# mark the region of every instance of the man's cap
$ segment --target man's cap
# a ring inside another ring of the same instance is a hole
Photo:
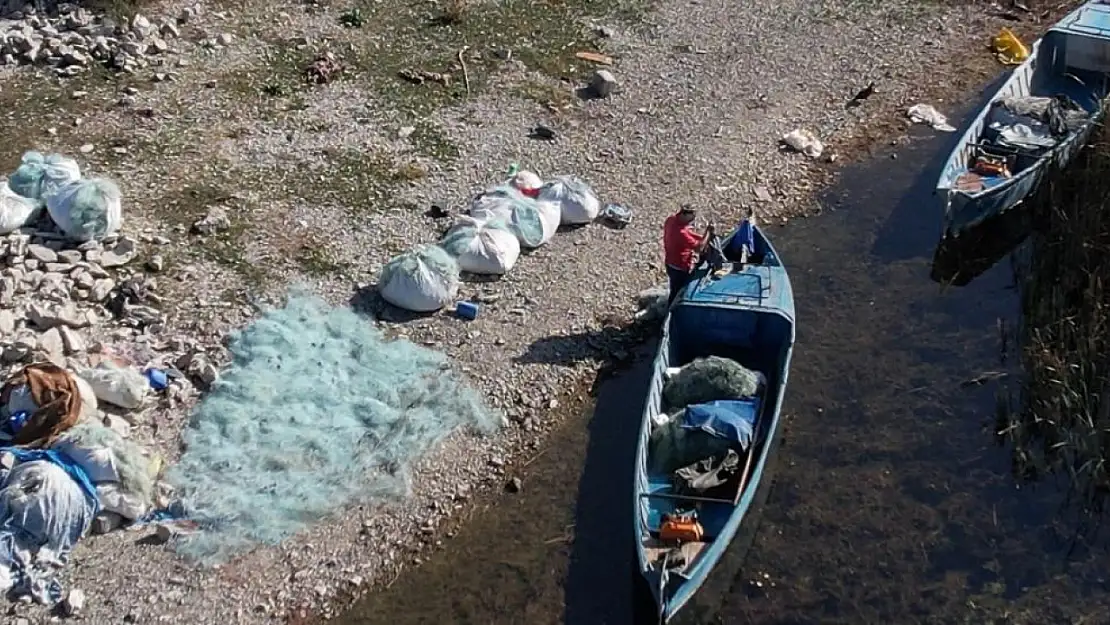
[[[690,205],[688,204],[684,204],[680,206],[679,212],[682,213],[691,214],[695,213],[695,209]]]

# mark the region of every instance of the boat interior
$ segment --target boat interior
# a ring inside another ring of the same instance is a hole
[[[1017,177],[1073,135],[1080,126],[1101,110],[1102,102],[1110,92],[1110,82],[1105,72],[1079,68],[1070,62],[1068,47],[1079,45],[1072,34],[1050,30],[1038,44],[1037,55],[1032,68],[1019,67],[1001,90],[976,130],[974,141],[967,144],[954,183],[955,189],[972,195],[989,190]],[[1011,97],[1030,102],[1030,98],[1052,98],[1056,100],[1047,111],[1042,105],[1036,112],[1010,108],[1003,102]],[[1092,46],[1102,55],[1110,54],[1110,42],[1084,38],[1083,45]],[[1065,131],[1061,128],[1063,120],[1068,120]]]
[[[723,532],[747,487],[754,462],[762,451],[767,431],[777,403],[784,362],[791,344],[792,322],[768,310],[697,305],[680,305],[671,311],[667,360],[669,367],[681,367],[698,358],[717,356],[732,359],[746,368],[764,374],[766,382],[755,396],[742,399],[746,419],[753,423],[751,444],[743,450],[738,443],[731,446],[739,455],[739,469],[722,484],[693,496],[675,491],[673,472],[647,473],[648,488],[640,497],[647,500],[646,531],[642,538],[648,561],[660,566],[667,557],[667,568],[681,575],[691,570],[704,549]],[[745,297],[762,302],[766,267],[778,266],[778,260],[762,235],[756,232],[754,249],[747,257],[748,263],[739,268],[739,258],[731,257],[725,244],[726,260],[736,263],[733,269],[716,277],[709,276],[696,286],[709,301],[717,299],[706,291],[719,289],[733,297]],[[666,544],[658,538],[664,515],[694,511],[703,530],[702,540],[678,544]],[[663,405],[663,411],[671,415],[684,407]],[[652,467],[652,452],[649,446],[647,466]],[[689,458],[690,463],[700,458]]]

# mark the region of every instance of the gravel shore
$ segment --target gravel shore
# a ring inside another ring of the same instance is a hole
[[[418,464],[411,499],[402,504],[344,510],[278,547],[262,547],[214,570],[194,569],[163,546],[144,545],[143,532],[118,531],[82,540],[64,575],[64,584],[88,595],[80,616],[88,622],[261,623],[327,615],[421,560],[426,551],[443,547],[474,504],[495,497],[515,469],[541,450],[546,433],[586,407],[589,383],[603,363],[625,359],[637,337],[626,329],[637,292],[663,281],[659,234],[662,221],[679,203],[691,202],[717,224],[731,224],[752,206],[762,223],[781,224],[821,212],[815,196],[843,161],[861,157],[876,141],[902,141],[907,107],[924,101],[949,114],[998,67],[984,46],[1003,24],[1027,34],[1042,29],[1026,14],[1017,26],[983,7],[912,1],[720,0],[594,3],[571,0],[540,9],[448,2],[415,5],[383,0],[353,10],[341,2],[160,3],[141,7],[156,33],[123,72],[96,67],[62,79],[41,64],[0,70],[1,122],[10,138],[5,167],[14,168],[23,150],[37,148],[73,155],[88,171],[118,180],[124,194],[124,233],[140,244],[133,268],[157,255],[165,323],[148,352],[176,358],[184,336],[216,353],[226,332],[249,321],[258,302],[277,301],[291,283],[305,283],[331,303],[369,307],[391,333],[445,351],[506,417],[502,435],[486,440],[459,433]],[[573,172],[592,184],[602,199],[632,207],[635,220],[622,231],[596,225],[560,233],[497,282],[464,285],[460,296],[484,301],[479,318],[468,324],[445,314],[405,322],[383,311],[367,292],[383,262],[416,243],[433,241],[445,224],[423,214],[433,202],[456,211],[475,193],[497,181],[512,161],[545,176]],[[172,460],[193,398],[154,410],[130,435]],[[607,99],[581,101],[574,94],[592,68],[572,52],[594,48],[612,56],[619,90]],[[809,129],[826,144],[818,160],[779,150],[778,139],[795,128]],[[303,80],[302,68],[322,52],[333,52],[344,67],[340,78],[317,86]],[[407,67],[452,75],[450,85],[411,85],[396,76]],[[218,235],[192,236],[189,227],[218,206],[229,218]],[[53,617],[41,607],[13,603],[9,622],[43,623]],[[92,327],[85,338],[123,347],[136,335],[122,330],[104,338]],[[878,91],[860,107],[845,108],[846,101],[871,80]],[[556,141],[538,141],[527,136],[537,123],[554,129]]]

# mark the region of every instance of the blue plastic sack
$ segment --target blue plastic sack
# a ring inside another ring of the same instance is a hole
[[[161,391],[168,387],[169,382],[166,372],[155,368],[149,368],[143,372],[145,376],[148,380],[152,389],[156,391]]]
[[[755,248],[754,239],[754,231],[752,223],[749,219],[745,219],[740,225],[737,231],[730,239],[726,253],[729,258],[737,259],[742,258],[742,254],[745,246],[749,254],[753,253]]]
[[[31,415],[26,411],[20,411],[10,415],[10,416],[4,426],[3,430],[10,435],[14,436],[21,430]]]

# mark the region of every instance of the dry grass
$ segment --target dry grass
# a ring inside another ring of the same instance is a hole
[[[470,0],[444,0],[439,14],[436,21],[441,24],[448,25],[455,25],[463,23],[470,12],[472,6]]]
[[[1072,166],[1050,179],[1032,205],[1042,226],[1033,236],[1030,255],[1018,264],[1017,273],[1021,287],[1022,323],[1015,336],[1026,377],[1017,390],[1000,401],[999,434],[1013,445],[1013,469],[1019,477],[1032,480],[1049,473],[1066,477],[1075,500],[1083,509],[1095,504],[1110,487],[1110,368],[1110,238],[1110,132],[1103,132]]]

